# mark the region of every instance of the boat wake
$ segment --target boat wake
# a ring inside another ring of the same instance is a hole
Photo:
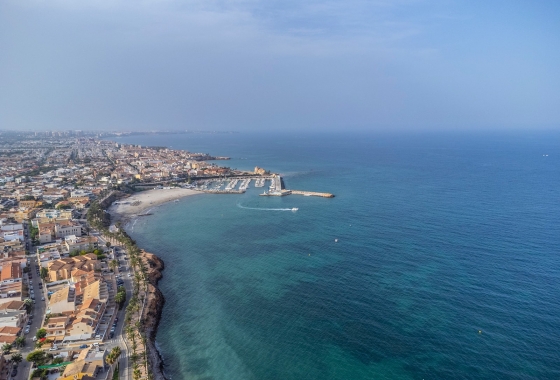
[[[294,211],[292,212],[298,211],[298,208],[259,208],[242,206],[241,204],[237,204],[238,207],[244,209],[254,210],[265,211]]]

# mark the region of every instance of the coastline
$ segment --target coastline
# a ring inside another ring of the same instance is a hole
[[[156,255],[145,251],[141,249],[140,257],[148,269],[148,294],[146,298],[146,307],[142,316],[143,321],[142,326],[147,338],[146,342],[148,351],[148,362],[155,380],[167,380],[163,372],[164,362],[156,346],[156,336],[162,313],[165,299],[162,293],[157,286],[159,281],[163,276],[162,272],[165,265],[162,259]],[[114,202],[108,209],[112,223],[120,222],[124,225],[131,219],[145,214],[152,208],[167,202],[202,193],[193,190],[180,188],[174,189],[155,189],[141,192],[119,200]]]
[[[119,221],[123,224],[128,220],[136,216],[141,216],[147,212],[152,208],[167,202],[177,200],[189,196],[201,194],[201,192],[189,189],[179,188],[175,188],[171,189],[153,189],[140,192],[125,198],[122,198],[112,204],[108,209],[108,211],[111,215],[112,224]]]
[[[149,281],[147,290],[146,305],[142,319],[142,327],[145,332],[147,338],[146,343],[148,353],[147,357],[153,376],[153,380],[167,380],[163,371],[164,363],[161,355],[156,346],[156,336],[163,309],[165,302],[165,298],[157,286],[159,280],[163,277],[162,272],[164,268],[164,262],[160,258],[153,254],[142,250],[141,259],[146,265],[148,269],[148,277]]]

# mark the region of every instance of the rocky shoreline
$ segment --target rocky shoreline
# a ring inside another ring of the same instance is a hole
[[[154,254],[142,251],[141,257],[148,269],[148,277],[149,281],[148,288],[148,292],[146,302],[146,307],[144,311],[142,328],[143,328],[147,338],[148,362],[153,374],[153,379],[158,380],[167,380],[164,374],[163,367],[164,365],[163,360],[155,344],[157,331],[165,301],[164,297],[157,285],[162,276],[162,272],[164,268],[164,262]]]

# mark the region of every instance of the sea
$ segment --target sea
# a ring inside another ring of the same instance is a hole
[[[256,165],[281,174],[288,189],[334,193],[335,199],[302,196],[262,197],[253,182],[247,193],[235,195],[200,194],[152,208],[152,215],[132,220],[126,228],[140,246],[164,259],[165,267],[160,287],[166,300],[157,340],[169,379],[226,380],[265,379],[560,379],[560,134],[556,132],[291,132],[142,135],[114,138],[116,142],[153,146],[161,146],[232,157],[215,163],[252,171]]]

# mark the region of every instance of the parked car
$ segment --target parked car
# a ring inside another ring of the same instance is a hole
[[[58,346],[57,345],[53,345],[50,349],[49,347],[49,351],[54,351],[58,350]]]
[[[129,278],[132,277],[132,273],[128,273],[128,276]]]
[[[79,347],[80,349],[84,349],[88,347],[88,345],[86,344],[81,345]]]
[[[14,367],[11,373],[12,378],[13,377],[17,376],[17,367]]]
[[[45,298],[43,297],[40,298],[42,299],[40,300],[45,301]]]

